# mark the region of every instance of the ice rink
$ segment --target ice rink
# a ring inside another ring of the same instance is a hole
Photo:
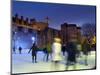
[[[28,55],[28,50],[23,50],[21,55],[20,53],[19,55],[18,50],[15,55],[13,52],[12,57],[12,73],[23,73],[38,72],[45,72],[49,71],[47,72],[52,71],[62,71],[67,69],[65,69],[66,67],[65,63],[66,63],[64,56],[63,55],[63,60],[61,61],[57,67],[57,68],[54,67],[54,63],[52,62],[50,57],[49,56],[49,61],[48,62],[44,61],[43,62],[44,54],[44,53],[40,51],[37,53],[37,63],[32,63],[31,54],[30,52]],[[76,68],[73,68],[73,66],[69,66],[68,70],[74,70],[87,69],[91,69],[95,67],[95,51],[91,51],[91,53],[89,53],[88,58],[88,65],[85,65],[84,62],[84,55],[81,55],[81,57],[77,58],[77,61]]]

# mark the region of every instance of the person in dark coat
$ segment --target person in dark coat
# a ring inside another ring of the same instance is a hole
[[[30,49],[28,53],[30,53],[31,50],[32,52],[32,62],[35,63],[33,62],[37,63],[37,47],[35,43],[34,43],[32,47]]]
[[[22,47],[19,47],[19,53],[20,55],[22,51]]]
[[[44,57],[44,61],[45,59],[48,63],[49,57],[50,55],[52,58],[51,54],[52,52],[51,45],[52,44],[48,43],[47,44],[43,49],[45,56]]]
[[[77,54],[76,43],[72,42],[69,42],[66,46],[67,50],[66,48],[67,55],[66,59],[67,58],[66,66],[66,70],[68,70],[68,67],[71,65],[75,65],[73,67],[75,70],[76,66],[76,56]]]
[[[65,55],[66,47],[66,45],[63,45],[62,48],[63,55]]]
[[[44,50],[43,51],[45,55],[44,56],[43,60],[45,61],[45,57],[47,62],[48,60],[48,52],[46,47],[42,49]]]

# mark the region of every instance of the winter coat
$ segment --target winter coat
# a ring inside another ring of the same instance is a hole
[[[32,49],[32,55],[35,55],[37,52],[37,47],[35,45]]]
[[[74,62],[76,62],[76,57],[77,51],[76,44],[72,42],[71,42],[67,44],[67,55],[68,53],[67,61]]]
[[[55,43],[57,42],[53,43],[52,48],[52,60],[54,61],[58,61],[62,60],[61,51],[61,44],[59,43]]]
[[[66,50],[66,46],[62,46],[62,51],[65,52]]]
[[[37,51],[37,46],[32,46],[29,51],[28,53],[30,53],[31,50],[32,52],[32,56],[36,55]]]

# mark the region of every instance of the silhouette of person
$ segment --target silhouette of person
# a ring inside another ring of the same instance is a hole
[[[30,53],[31,50],[32,52],[32,62],[35,63],[33,62],[37,63],[37,47],[35,43],[34,43],[30,49],[28,53]]]
[[[45,54],[43,59],[45,62],[45,58],[47,62],[48,51],[47,53],[47,48],[45,46],[43,49],[44,54]]]
[[[22,47],[19,47],[19,53],[20,55],[22,51]]]
[[[67,55],[66,59],[67,57],[66,66],[66,70],[68,70],[68,67],[71,65],[73,65],[73,69],[77,68],[76,67],[76,56],[77,52],[76,43],[72,42],[68,42],[67,47],[66,46],[67,50],[66,48]]]
[[[51,48],[51,44],[49,43],[48,42],[46,46],[43,50],[45,54],[44,60],[46,56],[46,61],[50,60],[49,59],[49,56],[51,56],[51,51],[52,53]]]
[[[62,47],[63,56],[64,54],[65,56],[66,47],[65,43]]]
[[[59,68],[59,64],[58,63],[62,60],[61,51],[61,39],[59,38],[54,38],[54,43],[52,45],[52,61],[53,59],[55,69],[58,70]]]

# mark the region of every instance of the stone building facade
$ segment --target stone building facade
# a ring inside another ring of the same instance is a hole
[[[61,30],[53,29],[55,28],[50,28],[48,22],[39,22],[35,20],[37,19],[28,19],[27,17],[25,20],[23,16],[21,16],[19,17],[16,13],[16,15],[12,17],[12,31],[13,35],[12,36],[12,40],[14,40],[14,45],[17,37],[17,41],[19,37],[20,39],[20,40],[18,44],[18,45],[22,43],[22,45],[25,44],[23,47],[25,48],[29,48],[32,44],[32,40],[30,39],[34,36],[35,37],[35,41],[38,47],[41,48],[45,47],[48,43],[52,44],[54,37],[58,37],[61,38],[62,44],[66,44],[68,42],[72,40],[75,40],[80,41],[81,39],[81,29],[79,26],[78,28],[76,24],[69,24],[65,23],[61,25]],[[28,45],[30,46],[27,46]]]
[[[54,36],[55,37],[60,37],[61,35],[60,34],[60,30],[57,30],[49,27],[47,22],[39,22],[35,20],[37,19],[30,19],[30,21],[27,17],[25,20],[23,16],[18,17],[20,16],[16,15],[12,17],[12,34],[13,32],[12,39],[14,40],[18,40],[19,41],[18,38],[20,38],[20,41],[25,40],[24,41],[24,44],[27,44],[28,43],[29,46],[29,43],[28,42],[30,41],[30,45],[31,47],[32,42],[31,38],[33,37],[31,36],[34,36],[36,41],[35,41],[38,47],[41,48],[42,48],[48,44],[46,43],[48,43],[52,44]],[[18,44],[17,45],[20,43],[21,45],[22,42],[19,42]],[[25,38],[27,38],[27,42],[26,40]],[[15,39],[16,37],[17,39]],[[30,47],[28,47],[26,47],[28,48]]]
[[[65,23],[61,25],[61,32],[62,36],[61,34],[62,44],[66,44],[71,41],[74,41],[82,43],[81,42],[81,28],[79,26],[78,28],[76,24],[69,24]]]

